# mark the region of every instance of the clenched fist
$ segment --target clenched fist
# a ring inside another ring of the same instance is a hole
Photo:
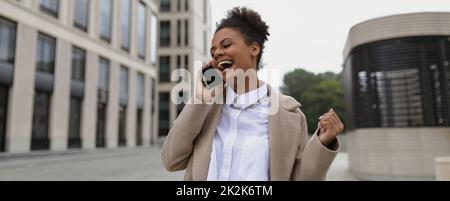
[[[328,146],[335,138],[336,140],[336,136],[342,132],[344,128],[344,126],[340,119],[334,111],[335,110],[331,109],[327,113],[323,114],[319,119],[320,120],[318,126],[319,132],[318,136],[320,141],[323,145]]]

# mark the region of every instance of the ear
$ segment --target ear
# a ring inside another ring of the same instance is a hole
[[[251,55],[256,57],[257,56],[259,55],[261,48],[260,50],[260,46],[257,42],[253,42],[251,46]]]

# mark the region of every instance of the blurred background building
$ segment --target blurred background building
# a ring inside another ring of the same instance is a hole
[[[209,52],[211,29],[211,6],[209,0],[160,0],[159,26],[160,28],[158,57],[159,55],[159,85],[158,89],[159,95],[159,105],[158,109],[159,117],[159,128],[158,135],[162,141],[169,131],[174,121],[183,108],[185,104],[174,104],[171,100],[171,91],[175,84],[184,84],[175,81],[171,81],[171,73],[178,69],[184,69],[191,72],[194,70],[194,64],[209,61]],[[187,97],[186,92],[178,91],[179,97],[183,98]]]
[[[155,129],[150,122],[157,122],[156,115],[150,111],[155,103],[151,97],[157,77],[157,46],[153,42],[157,36],[157,7],[155,2],[150,0],[133,1],[125,0],[116,1],[104,0],[76,0],[72,1],[56,0],[1,0],[0,5],[0,13],[1,111],[1,150],[9,153],[26,152],[37,150],[91,149],[105,147],[111,148],[119,146],[131,147],[149,145]]]
[[[350,171],[360,178],[371,180],[421,179],[434,179],[435,173],[435,157],[440,156],[450,155],[450,13],[415,13],[383,17],[363,22],[353,27],[350,31],[344,53],[344,59],[343,82],[345,90],[346,105],[348,124],[347,143]]]
[[[170,82],[170,73],[177,68],[193,69],[194,60],[207,61],[210,30],[210,6],[209,0],[73,0],[1,0],[0,5],[0,152],[13,153],[24,153],[37,150],[47,150],[56,151],[72,149],[85,149],[148,146],[152,145],[165,134],[181,109],[170,102],[170,91],[176,82]]]

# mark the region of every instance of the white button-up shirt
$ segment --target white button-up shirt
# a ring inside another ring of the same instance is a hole
[[[244,181],[248,180],[255,181],[267,181],[269,178],[269,148],[268,125],[268,114],[270,105],[267,99],[268,88],[266,83],[257,89],[241,95],[237,95],[230,87],[227,87],[226,103],[223,108],[220,117],[217,129],[214,137],[207,181],[222,180],[237,180]],[[239,108],[247,108],[245,109],[237,109]]]

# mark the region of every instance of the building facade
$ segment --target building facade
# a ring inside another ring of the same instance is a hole
[[[61,151],[71,149],[85,149],[148,146],[156,139],[158,117],[155,104],[158,75],[157,64],[158,60],[157,49],[158,6],[156,1],[152,0],[1,0],[0,4],[0,152],[19,153],[41,150]]]
[[[343,81],[345,88],[347,114],[349,122],[348,141],[349,165],[351,172],[362,179],[375,180],[435,179],[435,158],[439,156],[450,156],[450,13],[434,13],[417,13],[388,16],[367,21],[354,26],[350,31],[344,53],[344,60]]]
[[[159,128],[158,135],[163,139],[168,133],[174,121],[183,108],[184,104],[174,104],[171,100],[171,92],[175,85],[179,84],[183,84],[176,81],[171,81],[172,72],[178,69],[184,69],[192,73],[194,69],[194,65],[200,65],[210,60],[209,51],[211,35],[211,9],[209,0],[160,0],[159,5],[159,48],[158,52],[159,60],[159,101],[158,105],[159,121]],[[186,97],[186,92],[179,91],[178,94],[180,98]]]

